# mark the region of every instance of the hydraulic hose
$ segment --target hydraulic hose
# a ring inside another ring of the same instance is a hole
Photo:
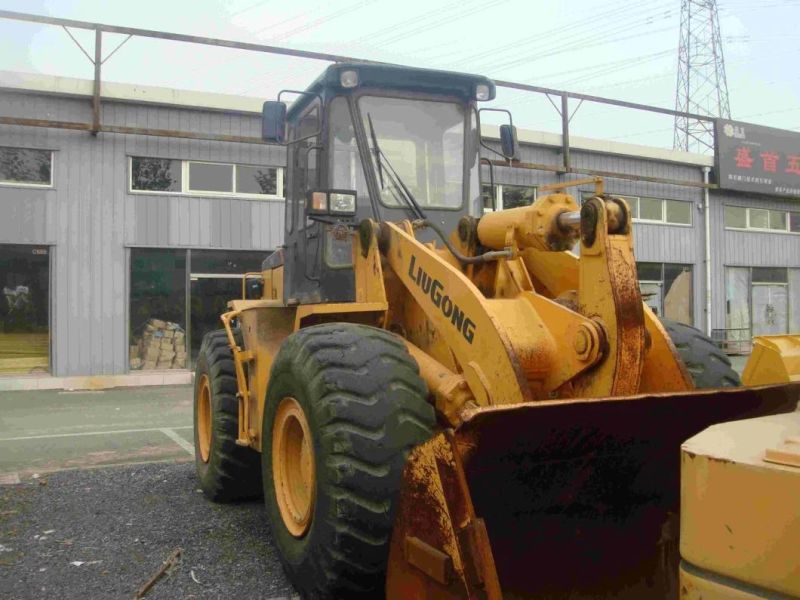
[[[495,261],[501,258],[511,258],[513,253],[509,250],[490,251],[476,256],[467,256],[460,253],[451,243],[440,227],[428,219],[420,219],[412,222],[412,226],[416,228],[425,227],[430,227],[440,238],[444,244],[454,257],[460,262],[465,265],[482,263]]]

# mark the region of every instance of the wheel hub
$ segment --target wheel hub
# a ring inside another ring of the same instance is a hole
[[[281,400],[277,409],[272,436],[272,466],[273,480],[277,503],[283,521],[288,531],[295,537],[302,537],[310,526],[315,495],[315,468],[312,437],[306,416],[298,401],[290,396]]]
[[[206,464],[209,460],[212,434],[211,401],[211,390],[208,375],[204,374],[201,378],[197,388],[196,406],[197,414],[198,443],[201,460]]]

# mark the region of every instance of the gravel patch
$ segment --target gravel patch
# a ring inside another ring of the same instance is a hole
[[[139,588],[153,575],[176,548],[183,549],[178,564],[153,586],[146,599],[246,598],[251,599],[291,598],[296,594],[284,574],[272,541],[261,501],[218,505],[207,501],[197,489],[193,465],[169,463],[62,472],[15,484],[0,486],[0,589],[4,598],[24,599],[33,598],[83,599],[88,598],[132,598]]]

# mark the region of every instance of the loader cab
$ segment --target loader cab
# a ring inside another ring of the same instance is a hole
[[[298,304],[355,301],[355,287],[352,260],[353,231],[361,220],[396,221],[420,218],[414,204],[445,231],[454,231],[461,216],[482,214],[479,165],[479,124],[476,102],[495,98],[495,84],[480,76],[374,64],[341,63],[331,66],[303,92],[281,92],[277,102],[265,102],[262,124],[264,141],[285,144],[287,152],[285,238],[283,251],[265,260],[264,269],[283,265],[284,300],[288,305]],[[423,231],[419,237],[423,241],[433,240],[433,232]],[[294,94],[295,100],[288,108],[282,99]]]

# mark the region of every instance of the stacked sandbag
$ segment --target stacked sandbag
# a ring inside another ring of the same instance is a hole
[[[185,331],[176,323],[153,318],[148,320],[137,343],[130,348],[130,369],[157,370],[180,368],[186,368],[186,356]]]

